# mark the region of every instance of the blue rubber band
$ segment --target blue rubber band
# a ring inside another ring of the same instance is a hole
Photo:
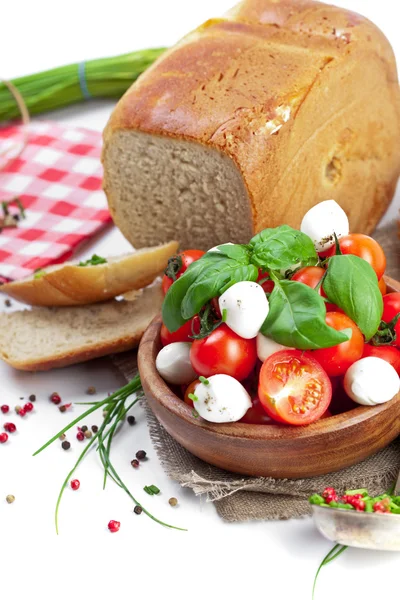
[[[82,92],[83,98],[87,100],[92,98],[92,96],[88,89],[86,78],[85,69],[85,61],[84,61],[78,64],[78,74],[79,84]]]

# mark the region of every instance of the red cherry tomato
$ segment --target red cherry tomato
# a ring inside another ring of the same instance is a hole
[[[259,274],[257,279],[257,283],[259,283],[265,292],[266,293],[271,293],[275,285],[274,281],[270,279],[268,279],[262,283],[259,282],[263,281],[267,276],[268,278],[268,274],[267,272],[263,272],[262,269],[259,269]]]
[[[165,346],[174,342],[192,342],[193,338],[192,337],[193,333],[199,333],[200,329],[200,321],[197,315],[187,322],[176,331],[172,333],[168,330],[164,324],[162,324],[160,334],[162,345]]]
[[[358,256],[368,262],[375,271],[379,281],[382,277],[386,268],[386,258],[383,250],[379,243],[369,236],[362,234],[351,234],[339,239],[339,244],[342,254],[350,254]],[[327,253],[327,256],[333,256],[336,250],[334,245]]]
[[[257,424],[266,425],[277,424],[277,422],[272,420],[263,407],[259,399],[257,393],[252,399],[252,407],[248,409],[248,410],[240,422],[248,424]]]
[[[190,397],[189,399],[189,394],[195,394],[195,390],[200,383],[201,383],[199,379],[197,379],[190,383],[186,390],[184,394],[184,402],[190,406],[192,407],[194,406],[194,402]]]
[[[197,260],[202,257],[205,253],[204,251],[191,249],[192,250],[186,250],[177,255],[170,258],[168,262],[168,266],[166,272],[170,270],[174,273],[176,280],[185,272],[189,265]],[[162,278],[162,290],[165,296],[170,286],[174,283],[174,279],[166,274]]]
[[[307,425],[319,419],[326,412],[332,397],[331,383],[326,373],[318,362],[313,357],[298,350],[284,350],[271,355],[263,364],[260,372],[259,387],[259,398],[266,412],[274,419],[279,422],[294,425]]]
[[[338,331],[348,329],[352,329],[352,335],[350,340],[329,348],[315,350],[311,352],[312,356],[318,361],[330,377],[338,376],[345,373],[353,363],[361,358],[364,347],[364,339],[362,334],[357,326],[347,315],[337,312],[328,312],[326,315],[326,323]]]
[[[384,278],[381,278],[378,282],[378,286],[381,292],[382,296],[384,296],[387,292],[387,286]]]
[[[363,357],[367,357],[371,356],[380,358],[390,363],[394,368],[400,377],[400,351],[396,348],[392,346],[373,346],[369,344],[365,344],[364,348]]]
[[[207,337],[193,342],[190,353],[190,357],[193,368],[200,375],[207,377],[217,374],[226,374],[235,378],[240,381],[246,378],[254,368],[257,360],[256,343],[255,339],[243,339],[235,333],[224,324],[222,324]]]
[[[300,282],[314,289],[315,289],[320,282],[322,278],[325,274],[326,270],[321,267],[311,266],[313,267],[305,267],[296,272],[292,277],[292,280]],[[328,311],[341,310],[334,304],[330,303],[326,303],[326,310]],[[326,298],[327,297],[324,291],[322,285],[318,289],[319,295]]]
[[[388,323],[394,319],[400,311],[400,292],[393,292],[383,296],[383,303],[384,307],[383,311],[382,320]],[[393,345],[400,347],[400,317],[395,326],[394,330],[396,334],[396,340]]]

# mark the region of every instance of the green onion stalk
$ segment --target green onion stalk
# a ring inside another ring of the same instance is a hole
[[[18,90],[23,99],[30,114],[33,115],[60,108],[92,98],[120,98],[129,87],[166,49],[161,47],[136,51],[119,56],[92,60],[60,67],[34,74],[13,79],[10,83]],[[14,96],[7,85],[0,80],[0,122],[9,120],[20,116],[20,110]]]

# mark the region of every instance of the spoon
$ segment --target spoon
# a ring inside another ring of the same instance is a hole
[[[318,505],[312,505],[312,512],[315,523],[318,529],[325,537],[333,542],[348,546],[369,549],[379,550],[400,551],[400,515],[387,513],[368,513],[357,511],[323,507]],[[393,491],[395,495],[400,495],[400,471]]]

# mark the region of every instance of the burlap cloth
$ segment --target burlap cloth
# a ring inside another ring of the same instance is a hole
[[[400,468],[400,438],[383,450],[359,464],[332,474],[305,479],[291,480],[256,477],[245,477],[225,471],[209,465],[188,452],[171,437],[158,422],[144,400],[151,438],[162,465],[169,476],[183,486],[191,488],[196,495],[205,495],[206,499],[213,502],[219,515],[226,521],[267,520],[297,518],[311,513],[307,499],[309,495],[328,486],[332,486],[341,491],[353,488],[366,487],[372,494],[376,495],[387,489],[394,480]],[[397,235],[397,227],[393,225],[379,230],[374,236],[384,247],[388,260],[387,274],[395,278],[400,275],[400,241]],[[128,381],[136,372],[136,353],[130,352],[113,356],[113,362]]]

